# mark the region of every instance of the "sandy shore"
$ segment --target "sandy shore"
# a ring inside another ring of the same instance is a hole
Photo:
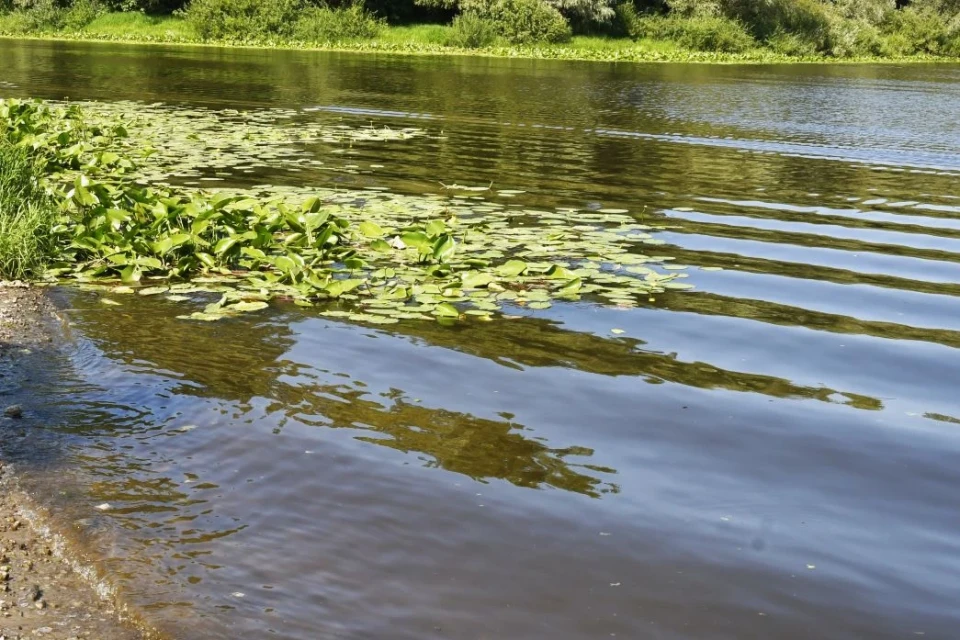
[[[17,485],[15,470],[3,458],[4,443],[31,427],[28,407],[12,405],[0,394],[0,640],[15,640],[39,638],[62,640],[86,638],[100,640],[143,640],[146,636],[131,622],[122,618],[108,590],[99,585],[94,571],[77,562],[56,532],[51,530],[42,510]],[[8,395],[15,384],[17,361],[25,352],[50,342],[56,331],[57,315],[41,291],[14,283],[0,283],[0,391]]]

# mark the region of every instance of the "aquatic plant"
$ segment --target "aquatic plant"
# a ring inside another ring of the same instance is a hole
[[[582,296],[630,307],[653,294],[690,287],[667,256],[650,256],[631,250],[637,245],[661,243],[622,209],[539,211],[508,207],[482,199],[489,187],[447,185],[446,190],[471,196],[403,196],[375,190],[351,191],[267,188],[257,191],[204,190],[170,184],[167,180],[182,168],[173,158],[200,159],[185,148],[201,146],[199,132],[214,129],[209,118],[184,118],[171,127],[176,111],[143,119],[118,117],[110,107],[98,114],[95,105],[62,107],[36,102],[0,101],[0,134],[31,155],[45,170],[47,188],[56,194],[59,215],[51,231],[49,278],[112,287],[113,292],[182,296],[204,292],[221,293],[220,300],[187,317],[209,321],[265,307],[271,298],[284,297],[303,305],[326,304],[323,313],[384,325],[406,319],[488,320],[508,306],[547,310],[555,300],[578,300]],[[243,158],[244,143],[257,149],[259,125],[271,114],[251,114],[249,131],[239,124],[244,115],[234,112],[219,115],[245,134],[222,148]],[[167,147],[155,148],[150,143],[157,130],[182,132],[180,137],[167,135]],[[372,131],[336,127],[341,138],[373,137]],[[508,199],[517,194],[506,189],[489,195]],[[395,131],[385,130],[384,139],[398,139]],[[423,133],[408,129],[405,137]]]

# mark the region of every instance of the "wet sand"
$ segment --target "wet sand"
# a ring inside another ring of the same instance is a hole
[[[18,487],[15,469],[4,458],[4,448],[17,439],[25,437],[31,427],[29,408],[3,401],[16,389],[18,358],[28,352],[52,341],[58,322],[57,314],[41,290],[27,287],[18,283],[0,283],[0,640],[17,640],[29,638],[60,640],[87,638],[99,640],[140,640],[146,637],[129,618],[122,615],[108,590],[100,584],[94,570],[78,561],[61,535],[50,527],[46,514]]]

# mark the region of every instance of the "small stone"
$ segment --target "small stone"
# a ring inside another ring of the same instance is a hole
[[[22,417],[23,412],[22,408],[18,405],[11,405],[6,408],[4,412],[6,416],[11,418],[18,419]]]

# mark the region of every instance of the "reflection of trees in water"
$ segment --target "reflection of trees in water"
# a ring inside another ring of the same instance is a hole
[[[618,490],[596,474],[615,471],[585,464],[573,458],[590,457],[594,451],[583,448],[557,449],[522,432],[523,427],[508,420],[489,420],[439,407],[431,408],[406,400],[402,389],[387,395],[387,404],[371,397],[362,382],[337,384],[316,381],[313,365],[283,360],[296,340],[291,324],[305,317],[299,312],[274,314],[268,323],[254,317],[211,324],[186,323],[175,319],[185,308],[156,298],[128,297],[124,306],[105,311],[91,299],[78,297],[79,306],[73,313],[84,331],[108,356],[135,369],[149,363],[147,368],[183,380],[174,391],[185,395],[222,399],[247,405],[259,397],[273,401],[270,411],[281,411],[290,419],[329,427],[367,429],[372,433],[361,440],[428,457],[425,463],[478,479],[501,479],[526,487],[549,486],[594,496]],[[721,369],[702,362],[682,362],[673,355],[641,350],[643,342],[627,338],[613,339],[567,330],[548,320],[530,319],[446,328],[435,323],[415,322],[393,326],[391,333],[429,345],[443,347],[512,367],[560,367],[606,376],[635,376],[652,383],[670,382],[697,388],[756,393],[779,398],[805,398],[835,403],[838,392],[857,408],[878,410],[883,405],[876,399],[822,387],[801,386],[777,377]],[[676,298],[695,302],[698,296],[684,295]]]
[[[111,309],[108,317],[93,299],[81,300],[72,314],[86,335],[108,356],[134,369],[145,367],[182,380],[174,392],[198,397],[224,399],[244,405],[260,397],[274,401],[269,411],[282,410],[287,416],[298,421],[332,427],[362,427],[389,437],[360,437],[364,441],[430,457],[428,464],[477,479],[502,479],[523,487],[549,486],[593,496],[619,490],[590,473],[587,467],[567,458],[592,456],[593,450],[578,447],[555,449],[520,432],[522,427],[509,421],[489,420],[442,408],[435,409],[408,403],[399,398],[389,407],[365,398],[368,392],[343,385],[303,385],[308,366],[281,360],[295,341],[290,327],[297,317],[281,315],[271,322],[257,322],[251,319],[209,324],[187,323],[174,318],[185,311],[182,306],[160,300],[128,297],[123,308]],[[281,377],[297,380],[293,382],[280,381]]]
[[[474,58],[433,59],[365,56],[310,52],[159,48],[84,43],[18,43],[3,50],[8,78],[49,97],[143,100],[221,107],[328,106],[429,114],[441,119],[416,121],[417,125],[444,132],[446,140],[421,139],[400,145],[374,145],[374,151],[394,176],[436,186],[436,180],[528,189],[544,200],[537,205],[582,205],[585,199],[601,199],[640,208],[679,196],[743,196],[763,187],[784,203],[804,198],[813,187],[823,195],[866,195],[872,189],[904,191],[903,177],[841,162],[766,154],[742,154],[739,150],[651,140],[605,137],[594,129],[685,136],[776,140],[784,132],[762,130],[736,100],[717,100],[718,93],[736,99],[739,87],[774,81],[793,88],[812,77],[864,78],[874,74],[896,81],[899,71],[859,68],[854,72],[822,66],[815,70],[779,69],[771,73],[706,66],[634,65],[624,66]],[[911,175],[909,193],[950,193],[951,176]],[[381,126],[413,123],[383,115],[310,114],[310,117]],[[858,127],[862,114],[853,113],[849,125]]]
[[[465,475],[476,480],[502,479],[518,486],[534,488],[547,486],[596,497],[604,493],[616,493],[620,488],[584,472],[592,467],[570,461],[567,457],[590,457],[594,450],[580,447],[555,449],[518,431],[524,427],[512,422],[484,419],[460,412],[426,407],[397,397],[387,406],[368,398],[366,391],[325,385],[281,386],[271,410],[280,410],[300,422],[335,428],[351,428],[371,431],[371,436],[358,436],[359,440],[395,449],[407,453],[420,453],[430,457],[424,460],[426,465]],[[603,472],[616,473],[611,469],[598,469]]]

